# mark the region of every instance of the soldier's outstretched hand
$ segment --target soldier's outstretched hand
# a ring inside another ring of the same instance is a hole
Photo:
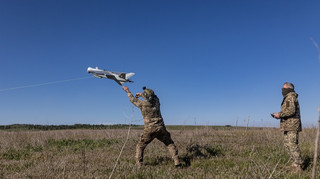
[[[128,87],[124,86],[123,85],[123,90],[127,93],[129,93],[130,92]]]

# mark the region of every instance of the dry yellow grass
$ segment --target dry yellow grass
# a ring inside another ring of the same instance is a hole
[[[306,169],[300,176],[285,170],[285,166],[290,164],[289,157],[284,150],[282,139],[282,134],[278,129],[268,128],[233,128],[205,127],[185,127],[167,127],[179,150],[179,155],[183,163],[183,168],[175,168],[167,150],[163,144],[156,140],[149,144],[145,152],[145,164],[140,170],[136,170],[134,156],[136,143],[141,131],[136,129],[131,130],[130,137],[124,149],[118,165],[112,178],[310,178],[311,172],[311,166],[314,147],[315,129],[309,128],[300,133],[300,146],[303,155],[306,160]],[[105,130],[67,130],[45,131],[0,131],[0,178],[108,178],[111,172],[127,134],[127,129],[107,129]]]

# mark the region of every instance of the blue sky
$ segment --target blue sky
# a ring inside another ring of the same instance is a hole
[[[15,87],[90,76],[86,71],[87,67],[98,67],[113,71],[136,72],[132,79],[136,83],[126,84],[133,93],[140,92],[143,85],[152,88],[160,98],[162,113],[166,124],[189,125],[236,125],[245,125],[250,115],[250,126],[278,126],[279,121],[270,118],[270,113],[279,111],[282,98],[281,91],[282,84],[287,81],[294,83],[300,100],[303,125],[308,126],[316,124],[318,117],[317,108],[320,104],[320,64],[317,51],[309,37],[320,43],[320,2],[315,0],[305,1],[274,0],[266,1],[259,0],[195,1],[139,1],[120,0],[114,1],[44,0],[1,0],[0,5],[0,86],[0,90]],[[20,123],[37,124],[73,124],[78,123],[103,124],[128,123],[132,120],[138,120],[142,118],[139,110],[133,107],[121,87],[111,80],[105,79],[90,78],[81,80],[0,92],[0,125]],[[143,124],[142,119],[134,124]]]

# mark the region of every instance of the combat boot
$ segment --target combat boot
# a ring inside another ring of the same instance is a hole
[[[136,168],[139,169],[142,167],[142,162],[136,162]]]
[[[286,169],[287,170],[291,172],[291,173],[298,174],[302,173],[303,169],[302,169],[301,165],[299,165],[294,162],[289,166],[285,167]]]
[[[175,158],[174,161],[175,167],[181,167],[181,162],[180,164],[179,158]]]
[[[291,166],[292,168],[292,172],[298,174],[299,174],[303,172],[303,170],[301,166],[302,165],[299,165],[293,162]]]

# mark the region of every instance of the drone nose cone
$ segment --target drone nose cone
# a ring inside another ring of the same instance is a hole
[[[88,67],[87,70],[88,73],[90,73],[92,69],[91,67]]]

